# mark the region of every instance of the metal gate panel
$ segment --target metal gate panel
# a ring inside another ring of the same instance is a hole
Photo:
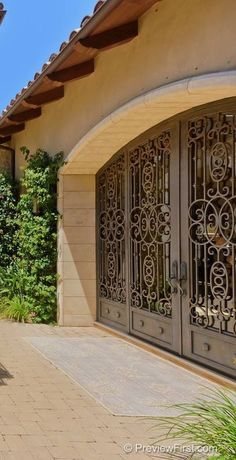
[[[188,162],[188,181],[187,185],[182,177],[184,195],[188,197],[188,202],[184,201],[183,221],[187,222],[187,227],[183,230],[182,239],[188,240],[188,244],[184,251],[188,260],[189,271],[187,296],[183,297],[184,329],[188,331],[183,340],[183,354],[229,374],[236,375],[236,242],[236,156],[235,152],[236,140],[236,115],[229,111],[208,114],[186,121],[183,141],[186,146],[186,153],[183,157],[183,162]]]
[[[148,137],[138,139],[130,146],[117,154],[97,175],[97,223],[98,297],[99,308],[98,319],[102,322],[116,326],[179,353],[181,352],[181,342],[180,299],[179,292],[172,280],[173,272],[178,270],[177,264],[179,259],[179,203],[178,170],[179,166],[178,139],[178,124],[173,125],[169,123],[167,127],[158,127],[148,133]],[[176,228],[172,234],[171,227]],[[177,271],[175,277],[177,283]]]
[[[98,294],[99,310],[98,315],[100,320],[108,324],[113,324],[121,328],[127,328],[127,310],[126,306],[127,294],[126,259],[126,227],[125,204],[125,158],[123,152],[108,164],[100,173],[97,177],[97,218],[98,222],[97,243],[98,277]]]
[[[98,320],[117,327],[231,376],[236,376],[236,104],[235,100],[223,103],[221,107],[216,103],[183,114],[153,128],[135,140],[115,155],[97,175],[97,234]]]
[[[176,294],[176,290],[171,284],[172,268],[175,258],[178,258],[178,216],[176,212],[178,208],[178,176],[174,178],[178,170],[178,149],[175,150],[173,145],[176,141],[177,132],[174,126],[155,130],[155,135],[149,133],[150,136],[128,151],[128,191],[129,257],[129,276],[130,284],[129,295],[130,317],[130,329],[133,334],[137,335],[179,352],[180,327],[179,312],[179,298]],[[171,193],[171,186],[176,191]],[[175,227],[175,233],[171,230]]]

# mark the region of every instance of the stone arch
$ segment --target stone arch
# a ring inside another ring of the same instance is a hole
[[[101,121],[79,140],[66,159],[67,163],[62,169],[60,174],[58,203],[62,218],[59,225],[59,235],[58,239],[59,251],[58,270],[59,274],[58,293],[58,309],[59,325],[78,326],[92,325],[96,317],[96,269],[95,218],[96,214],[95,195],[95,177],[98,170],[120,149],[143,132],[155,125],[179,113],[200,105],[227,98],[236,96],[236,71],[229,71],[193,77],[166,85],[136,97]]]
[[[60,173],[64,174],[94,174],[123,146],[127,144],[136,137],[153,126],[179,113],[187,110],[207,103],[226,98],[236,96],[236,71],[230,71],[203,75],[182,80],[152,90],[133,99],[119,108],[102,120],[85,135],[78,142],[71,151],[66,158],[67,164]]]

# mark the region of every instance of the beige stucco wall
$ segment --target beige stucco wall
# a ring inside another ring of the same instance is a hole
[[[81,326],[93,324],[96,314],[96,279],[95,256],[95,177],[88,175],[68,175],[60,177],[59,188],[59,210],[62,215],[59,223],[58,242],[58,251],[59,255],[58,266],[59,279],[58,284],[58,320],[59,324],[67,326],[81,325]]]
[[[95,213],[95,175],[98,169],[120,148],[143,131],[174,114],[203,103],[226,97],[236,96],[236,73],[232,70],[236,61],[235,35],[236,0],[164,0],[151,10],[140,20],[140,32],[138,38],[130,43],[103,53],[96,59],[96,70],[94,74],[82,80],[67,84],[64,98],[43,108],[43,112],[40,118],[27,123],[25,131],[13,136],[13,145],[16,149],[16,171],[19,176],[23,160],[19,150],[22,145],[27,145],[30,149],[43,148],[53,153],[64,149],[68,163],[61,172],[60,176],[58,204],[62,217],[59,223],[58,251],[59,255],[58,266],[59,277],[58,286],[58,320],[61,325],[91,325],[96,317]]]
[[[94,74],[84,79],[67,84],[64,99],[43,107],[43,114],[40,118],[27,123],[26,130],[14,136],[13,145],[17,150],[16,172],[20,175],[20,167],[23,161],[19,149],[22,145],[26,145],[33,149],[39,147],[54,152],[63,149],[67,155],[81,137],[104,118],[122,105],[137,96],[143,94],[152,89],[177,80],[210,72],[220,71],[234,68],[236,60],[235,33],[236,0],[163,0],[146,13],[140,20],[140,32],[138,38],[128,44],[103,52],[96,60],[96,70]]]

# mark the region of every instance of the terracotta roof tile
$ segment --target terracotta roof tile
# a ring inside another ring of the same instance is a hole
[[[97,10],[104,4],[105,0],[102,0],[98,1],[94,8],[94,12],[95,14]]]
[[[0,25],[6,13],[6,9],[5,11],[4,6],[2,2],[0,2]]]
[[[69,37],[69,41],[73,39],[74,37],[75,36],[76,36],[80,29],[76,29],[72,31]]]
[[[94,14],[102,7],[106,0],[101,0],[97,2],[94,8],[93,13]],[[82,20],[80,26],[83,27],[88,21],[89,20],[90,20],[92,16],[86,15]]]

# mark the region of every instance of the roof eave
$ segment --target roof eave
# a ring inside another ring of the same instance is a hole
[[[0,10],[0,26],[5,16],[6,12],[6,10]]]
[[[30,87],[25,90],[22,95],[18,97],[16,101],[2,116],[0,122],[0,126],[3,124],[7,117],[8,117],[13,113],[17,106],[19,106],[25,98],[29,97],[32,91],[36,89],[47,75],[48,74],[54,71],[69,54],[78,40],[85,38],[90,34],[103,19],[105,17],[122,1],[120,0],[110,0],[104,3],[95,13],[82,27],[75,35],[72,40],[68,43],[60,53],[50,64],[46,69],[41,72],[38,78],[34,81]]]

